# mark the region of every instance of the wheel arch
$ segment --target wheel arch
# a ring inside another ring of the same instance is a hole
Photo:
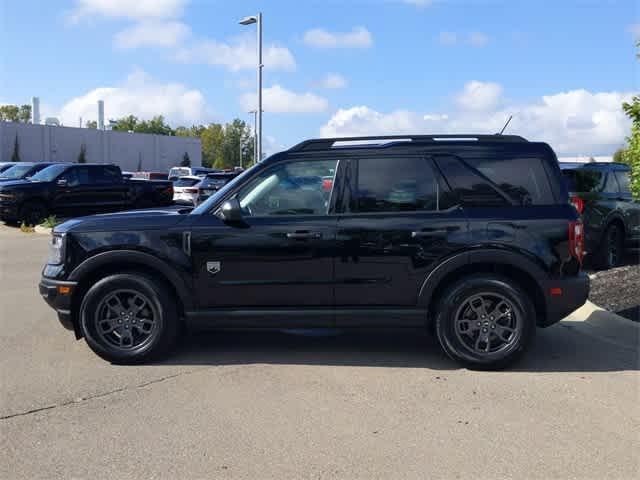
[[[448,286],[462,278],[468,275],[482,273],[497,274],[508,278],[518,285],[526,292],[531,292],[530,298],[534,306],[538,323],[547,316],[547,306],[543,287],[546,275],[542,268],[520,253],[498,249],[485,249],[463,252],[448,258],[439,264],[424,281],[419,292],[419,304],[427,309],[428,315],[428,324],[432,323],[437,303]]]
[[[184,312],[193,308],[193,300],[182,278],[165,262],[150,254],[137,251],[125,250],[119,250],[100,253],[85,260],[72,271],[67,280],[78,283],[73,295],[71,309],[76,338],[81,338],[78,326],[78,312],[85,293],[95,282],[112,274],[125,272],[146,274],[152,278],[163,282],[175,296],[179,313],[182,318]]]

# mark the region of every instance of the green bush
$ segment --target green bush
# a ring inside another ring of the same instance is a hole
[[[39,225],[46,228],[52,228],[56,226],[56,225],[60,223],[57,219],[55,215],[50,215]]]

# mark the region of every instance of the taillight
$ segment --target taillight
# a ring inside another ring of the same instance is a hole
[[[197,193],[200,191],[196,188],[185,188],[183,191],[186,193]]]
[[[569,222],[569,247],[571,256],[577,259],[581,264],[584,257],[584,227],[581,221],[579,220],[574,222]]]
[[[582,214],[584,210],[585,204],[583,199],[577,196],[572,196],[570,199],[570,203],[574,206],[578,213],[578,214],[582,215]]]

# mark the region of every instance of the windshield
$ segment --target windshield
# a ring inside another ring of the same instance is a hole
[[[6,170],[0,174],[0,178],[5,179],[18,179],[23,178],[26,174],[30,172],[34,165],[26,165],[15,165]]]
[[[190,213],[193,214],[202,214],[207,212],[220,198],[224,197],[229,190],[233,188],[233,186],[242,181],[252,175],[252,174],[259,165],[260,164],[254,164],[253,166],[246,170],[241,174],[226,184],[219,190],[209,197],[206,201],[201,204]]]
[[[54,180],[54,179],[68,168],[68,165],[52,165],[40,171],[30,178],[33,181],[38,181],[49,182]]]

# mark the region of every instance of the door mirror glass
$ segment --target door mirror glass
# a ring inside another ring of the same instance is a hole
[[[57,185],[63,187],[67,186],[67,179],[63,178],[57,180]]]
[[[223,203],[217,213],[218,217],[222,219],[223,221],[231,223],[236,223],[242,221],[242,216],[241,207],[239,202],[237,198],[233,198]]]

